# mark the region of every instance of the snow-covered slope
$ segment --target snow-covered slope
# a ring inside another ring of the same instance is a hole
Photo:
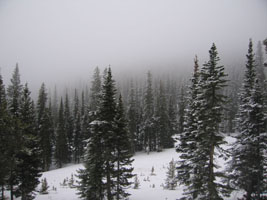
[[[177,160],[179,157],[174,148],[170,149],[167,149],[162,152],[151,152],[149,155],[145,153],[137,153],[134,157],[135,160],[133,164],[134,166],[134,173],[138,175],[138,178],[140,182],[140,189],[135,189],[131,188],[127,190],[131,193],[130,200],[175,200],[181,197],[182,192],[183,188],[178,186],[175,190],[169,190],[162,188],[165,183],[167,167],[172,159]],[[39,200],[78,200],[77,190],[75,188],[71,188],[67,186],[62,186],[64,179],[70,179],[72,174],[76,175],[78,168],[83,168],[82,163],[77,165],[73,165],[67,166],[61,169],[58,169],[43,173],[42,177],[40,179],[46,178],[49,186],[49,193],[45,195],[37,194],[36,199]],[[237,193],[233,191],[232,197],[229,199],[233,200],[237,199]],[[220,159],[218,162],[223,167],[224,161]],[[233,139],[228,136],[227,141],[232,143]],[[155,175],[151,175],[151,170],[153,166]],[[73,179],[77,179],[75,175]]]

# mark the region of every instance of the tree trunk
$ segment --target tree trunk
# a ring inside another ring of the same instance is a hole
[[[110,168],[109,161],[107,161],[107,198],[108,200],[112,200],[111,187],[111,181],[110,172]]]
[[[120,198],[119,189],[120,182],[120,178],[119,180],[120,176],[119,173],[117,175],[117,195],[116,193],[117,197],[117,200],[121,199]],[[117,169],[119,172],[120,169],[120,163],[121,162],[117,161]]]
[[[13,185],[11,183],[10,188],[10,199],[13,200]]]
[[[4,185],[2,185],[1,188],[1,196],[3,200],[4,200]]]
[[[210,156],[209,160],[210,158],[209,163],[209,190],[210,190],[209,192],[211,196],[210,196],[212,200],[212,196],[213,198],[215,194],[214,182],[213,184],[214,178],[214,170],[213,172],[214,168],[214,146],[213,141],[210,148],[210,153],[209,158]]]

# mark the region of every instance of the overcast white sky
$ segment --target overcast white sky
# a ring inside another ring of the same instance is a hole
[[[254,43],[267,37],[267,0],[93,0],[0,0],[0,64],[1,72],[7,85],[16,62],[18,61],[23,82],[28,81],[32,88],[39,88],[42,81],[49,85],[73,81],[90,79],[93,70],[97,65],[102,69],[110,64],[116,73],[135,70],[160,68],[169,69],[191,70],[195,53],[199,55],[201,61],[205,61],[212,42],[216,43],[223,64],[230,62],[237,62],[245,57],[249,38],[253,39]]]

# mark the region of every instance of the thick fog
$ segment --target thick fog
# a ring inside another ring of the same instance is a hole
[[[196,53],[202,63],[207,60],[209,47],[215,42],[224,65],[235,65],[243,62],[247,49],[249,38],[253,39],[255,46],[259,40],[267,38],[267,0],[261,0],[119,0],[0,0],[0,64],[1,72],[7,85],[16,63],[18,61],[23,83],[27,81],[32,89],[38,89],[43,81],[50,87],[56,84],[69,84],[73,82],[85,81],[90,79],[94,68],[98,66],[102,69],[110,65],[116,74],[131,74],[144,72],[148,69],[181,73],[191,71],[193,64],[193,59]]]

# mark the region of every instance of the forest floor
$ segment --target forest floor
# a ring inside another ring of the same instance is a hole
[[[169,163],[172,159],[177,160],[179,159],[179,154],[176,153],[175,148],[167,149],[161,152],[150,152],[149,154],[142,152],[138,152],[134,157],[133,168],[134,166],[134,174],[137,174],[140,184],[139,189],[133,189],[133,186],[127,190],[131,195],[128,200],[175,200],[181,197],[183,192],[183,187],[178,185],[175,190],[168,190],[164,188],[167,170]],[[76,184],[77,178],[75,175],[78,169],[83,168],[83,164],[67,165],[64,168],[52,170],[47,172],[44,172],[40,180],[46,178],[49,185],[48,194],[41,194],[37,193],[36,198],[38,200],[78,200],[77,189],[73,187],[68,186],[68,183],[71,178],[72,174],[74,178],[74,185]],[[234,190],[230,198],[224,198],[230,200],[236,200],[240,193]],[[223,169],[226,161],[222,159],[217,159],[217,164]],[[234,141],[234,139],[230,137],[226,137],[226,141],[230,143]],[[152,166],[154,168],[154,172],[152,175]],[[229,148],[226,144],[223,148]],[[65,178],[67,184],[63,184]],[[38,189],[42,186],[39,184]]]

